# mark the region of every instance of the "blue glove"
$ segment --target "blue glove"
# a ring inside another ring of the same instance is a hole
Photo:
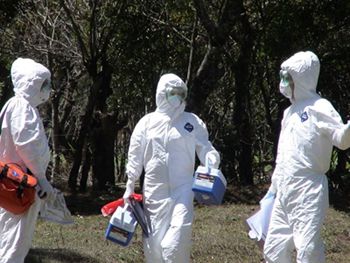
[[[260,201],[259,203],[261,206],[262,201],[263,201],[272,197],[276,197],[274,196],[276,195],[268,191],[265,195]]]

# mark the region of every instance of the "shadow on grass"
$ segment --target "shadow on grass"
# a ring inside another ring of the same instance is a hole
[[[350,212],[350,186],[346,185],[345,185],[341,187],[334,187],[330,186],[329,195],[330,205],[334,207],[334,209],[348,213]]]
[[[262,185],[244,186],[228,185],[223,199],[223,203],[230,204],[235,204],[254,205],[258,205],[260,200],[261,200],[266,193],[268,189],[269,185]]]
[[[85,193],[80,193],[64,192],[66,204],[69,209],[73,215],[94,215],[101,214],[101,208],[108,203],[116,200],[122,197],[126,188],[120,186],[116,186],[106,191],[99,191],[89,190]]]
[[[122,197],[125,190],[124,185],[120,185],[112,188],[107,191],[100,192],[89,189],[87,193],[72,193],[68,191],[64,193],[67,205],[73,216],[74,215],[94,215],[101,214],[101,208],[106,204]],[[269,187],[269,184],[264,184],[248,186],[244,186],[229,184],[225,193],[222,204],[235,204],[254,205],[258,205],[260,200],[266,193]],[[329,195],[331,207],[332,206],[337,210],[346,212],[350,212],[350,186],[344,186],[336,188],[330,186]],[[136,187],[136,192],[140,193],[141,191],[139,187]]]
[[[81,255],[70,250],[64,249],[30,249],[30,250],[24,262],[25,263],[34,263],[51,262],[70,263],[74,262],[75,263],[100,263],[100,262],[88,257],[85,257]]]
[[[68,192],[64,193],[67,206],[73,215],[92,215],[101,214],[101,209],[104,205],[108,203],[116,200],[122,197],[124,193],[125,188],[121,186],[117,186],[111,190],[102,192],[94,191],[89,191],[86,193],[72,193]],[[265,185],[243,186],[228,185],[222,203],[230,204],[234,204],[257,205],[261,199],[266,193],[268,186]],[[139,187],[136,187],[135,191],[138,193],[142,193]]]

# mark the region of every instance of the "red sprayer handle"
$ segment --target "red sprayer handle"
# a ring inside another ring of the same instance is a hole
[[[113,214],[119,206],[124,206],[124,198],[118,198],[120,199],[111,202],[107,204],[102,207],[101,211],[103,215],[104,216],[113,215]],[[132,196],[134,200],[139,202],[142,201],[142,194],[135,194],[135,193],[130,196]]]

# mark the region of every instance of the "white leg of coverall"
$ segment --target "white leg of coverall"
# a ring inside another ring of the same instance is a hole
[[[144,247],[147,263],[189,263],[190,259],[191,243],[191,233],[193,217],[193,193],[181,195],[177,200],[170,202],[164,207],[161,218],[157,216],[156,222],[152,222],[152,226],[156,227],[155,231],[150,238],[144,238]]]
[[[303,200],[300,206],[301,209],[293,216],[295,222],[293,222],[294,228],[294,240],[297,252],[297,263],[317,263],[326,262],[324,251],[324,244],[322,238],[322,228],[329,205],[328,184],[327,178],[323,175],[324,180],[322,184],[312,186],[308,191],[309,194]]]
[[[268,233],[264,248],[264,254],[267,262],[282,263],[292,262],[291,253],[295,248],[297,252],[297,263],[317,263],[326,262],[324,252],[324,245],[322,239],[322,226],[329,206],[328,191],[328,183],[327,178],[323,175],[314,175],[318,177],[314,180],[309,180],[310,184],[301,188],[299,193],[297,189],[294,194],[297,198],[290,199],[286,197],[285,200],[289,200],[284,204],[281,203],[280,199],[276,199],[275,205],[271,219]],[[288,209],[289,213],[286,212]]]
[[[190,259],[191,245],[192,225],[193,217],[193,200],[186,195],[183,195],[176,203],[174,207],[173,214],[172,219],[171,217],[170,227],[167,232],[161,243],[163,254],[164,261],[167,263],[189,263]]]
[[[151,232],[149,238],[143,237],[143,241],[144,251],[147,263],[164,263],[162,256],[161,240],[162,240],[165,234],[168,229],[168,225],[170,224],[170,216],[169,218],[170,210],[170,205],[171,207],[170,199],[159,201],[153,201],[150,203],[144,204],[144,212],[151,226]]]
[[[266,262],[271,263],[292,263],[292,253],[294,249],[293,235],[291,226],[289,225],[287,213],[284,210],[281,203],[279,198],[276,198],[270,221],[268,232],[265,242],[264,247],[264,255]]]
[[[19,215],[15,215],[9,212],[4,209],[0,208],[0,263],[23,263],[26,256],[30,248],[34,232],[37,219],[41,204],[40,198],[36,195],[35,199],[35,203],[24,213]]]

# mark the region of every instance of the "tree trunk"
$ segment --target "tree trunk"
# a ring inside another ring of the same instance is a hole
[[[92,156],[89,146],[88,148],[88,143],[86,139],[84,146],[84,148],[83,153],[84,151],[83,159],[83,163],[81,171],[81,178],[79,187],[79,191],[82,192],[86,192],[87,188],[87,184],[89,176],[89,172],[91,167],[91,156]]]
[[[237,61],[232,64],[235,76],[236,98],[236,102],[234,116],[234,123],[237,130],[237,147],[239,166],[239,174],[245,184],[253,184],[252,163],[252,131],[250,123],[249,86],[249,68],[253,46],[252,39],[252,32],[242,0],[226,0],[223,10],[221,19],[216,23],[211,20],[208,12],[205,11],[203,0],[194,0],[195,7],[203,25],[208,32],[210,39],[210,46],[194,81],[193,93],[196,100],[193,107],[194,111],[198,113],[200,112],[214,86],[224,75],[224,69],[220,68],[221,57],[224,52],[224,46],[230,37],[235,39],[240,48]]]
[[[115,185],[114,164],[114,150],[115,126],[112,115],[107,115],[94,122],[94,127],[91,128],[94,132],[92,137],[93,141],[92,153],[93,157],[93,171],[94,181],[98,184],[93,186],[99,190],[106,190],[110,186]]]
[[[209,95],[213,90],[213,86],[221,79],[224,74],[224,70],[219,67],[221,61],[222,49],[219,47],[214,47],[210,45],[199,69],[193,81],[193,87],[189,91],[192,95],[190,96],[191,100],[189,101],[188,110],[193,112],[199,115],[203,112],[205,108],[204,106]]]
[[[52,101],[52,141],[53,161],[53,166],[51,174],[51,178],[52,182],[56,182],[58,178],[57,177],[60,173],[60,146],[59,137],[60,131],[59,120],[58,115],[59,117],[59,109],[58,111],[59,103],[59,99],[57,98],[53,98]]]
[[[76,190],[77,180],[80,167],[82,164],[82,153],[86,137],[90,129],[90,124],[93,117],[94,108],[98,98],[98,94],[104,81],[108,69],[103,69],[96,77],[92,86],[90,90],[88,101],[82,121],[81,126],[78,137],[75,144],[74,161],[69,177],[69,181],[68,182],[69,186],[72,190]]]
[[[249,97],[250,84],[249,80],[251,59],[253,51],[253,34],[241,0],[240,3],[236,5],[236,9],[234,13],[239,17],[239,21],[238,42],[240,46],[240,52],[237,60],[233,68],[235,76],[236,92],[234,118],[234,122],[237,132],[237,149],[239,149],[239,155],[238,159],[239,165],[239,175],[243,184],[252,185],[253,183],[253,173],[252,169],[253,151],[252,143],[253,144],[251,120],[250,106],[250,95]]]

